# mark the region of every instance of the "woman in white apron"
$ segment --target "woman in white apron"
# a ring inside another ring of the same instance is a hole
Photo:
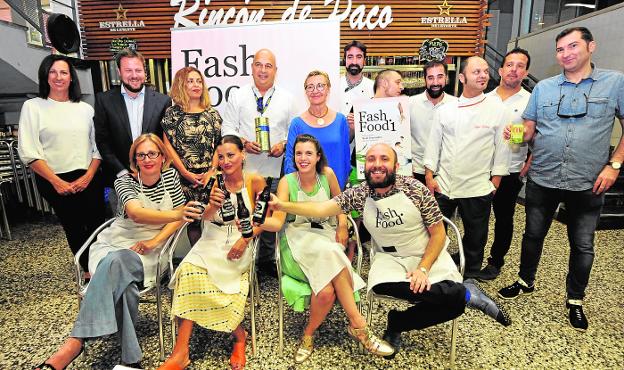
[[[172,313],[179,321],[179,330],[173,353],[159,369],[183,369],[190,364],[189,355],[189,343],[194,323],[211,330],[232,333],[235,338],[230,364],[233,369],[242,369],[245,365],[245,342],[247,334],[241,324],[244,318],[244,312],[249,286],[248,271],[252,262],[252,249],[247,247],[254,237],[244,238],[238,228],[236,220],[224,222],[219,211],[224,201],[224,193],[215,185],[212,190],[209,203],[204,214],[202,235],[184,259],[175,273],[170,284],[175,290],[172,305]],[[265,181],[260,175],[243,172],[244,154],[242,141],[237,136],[226,135],[221,140],[216,149],[219,167],[234,208],[238,211],[236,193],[240,193],[248,210],[252,212],[256,196],[265,188]],[[254,227],[253,235],[259,235],[263,231],[261,227]]]
[[[145,134],[136,139],[130,150],[132,174],[124,175],[115,181],[115,188],[123,205],[111,226],[100,233],[90,248],[89,268],[92,277],[82,303],[70,337],[60,349],[37,369],[62,369],[69,365],[82,351],[84,340],[118,332],[121,340],[121,362],[136,366],[143,357],[133,324],[137,320],[139,283],[148,286],[154,284],[157,260],[160,249],[169,236],[185,221],[200,217],[200,210],[193,207],[194,202],[184,205],[185,201],[176,171],[167,168],[169,163],[161,140],[153,134]]]
[[[303,295],[310,295],[310,315],[309,320],[303,332],[303,337],[295,355],[295,361],[300,364],[309,357],[313,349],[313,335],[331,309],[337,296],[349,319],[351,328],[361,328],[366,326],[365,320],[357,308],[353,293],[364,287],[365,283],[353,270],[344,250],[348,238],[347,219],[344,214],[339,214],[337,229],[332,224],[333,218],[312,218],[290,215],[286,216],[285,212],[276,212],[273,217],[280,222],[280,228],[286,220],[285,239],[282,243],[283,257],[290,255],[304,274],[311,291],[304,291],[307,287],[304,282],[302,288],[297,289],[297,282],[282,278],[284,296],[291,305]],[[278,186],[277,195],[280,199],[293,202],[310,201],[325,201],[341,192],[335,173],[328,166],[320,144],[316,138],[307,134],[297,136],[293,148],[293,162],[297,171],[287,175],[281,179]],[[379,341],[375,346],[369,347],[371,352],[380,355],[392,354],[392,348],[371,334],[371,339]],[[294,276],[288,272],[289,267],[283,264],[285,275]]]

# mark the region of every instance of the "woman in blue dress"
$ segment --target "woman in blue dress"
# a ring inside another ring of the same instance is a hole
[[[345,115],[330,109],[327,105],[331,84],[327,73],[315,70],[309,73],[304,83],[304,87],[309,103],[309,108],[299,116],[293,119],[290,125],[287,140],[284,164],[284,173],[288,174],[296,171],[293,160],[294,144],[297,135],[308,134],[313,136],[319,141],[328,160],[328,165],[336,175],[340,188],[344,189],[350,170],[349,127]]]

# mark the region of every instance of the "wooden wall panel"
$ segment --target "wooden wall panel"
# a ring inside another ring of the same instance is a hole
[[[370,55],[418,55],[418,51],[424,39],[439,37],[449,42],[448,56],[468,56],[482,53],[485,27],[487,23],[487,0],[446,0],[450,16],[455,17],[466,18],[466,23],[459,24],[454,27],[435,27],[421,22],[422,17],[442,17],[440,7],[444,6],[445,0],[351,0],[351,15],[359,5],[366,5],[367,13],[376,5],[382,8],[387,5],[391,6],[393,21],[384,30],[378,27],[372,30],[364,29],[351,29],[348,18],[341,22],[341,46],[357,38],[368,46]],[[111,40],[125,37],[137,41],[138,49],[148,58],[170,58],[170,28],[174,27],[174,16],[179,10],[179,6],[172,7],[169,0],[78,0],[78,7],[86,59],[103,60],[111,59],[113,54],[110,50]],[[244,7],[250,12],[264,9],[263,21],[279,21],[287,9],[292,6],[296,0],[284,1],[270,1],[250,0],[245,6],[245,1],[211,1],[208,7],[203,6],[205,1],[186,0],[186,9],[190,8],[197,1],[200,9],[186,18],[198,23],[201,9],[207,9],[208,13],[223,8],[226,12],[231,6],[239,10]],[[313,7],[309,18],[324,19],[331,14],[337,1],[339,5],[339,13],[344,13],[350,0],[334,0],[325,8],[323,0],[301,1],[298,4],[297,18],[305,5]],[[144,27],[129,31],[112,31],[100,27],[100,22],[117,22],[117,11],[120,5],[125,11],[126,21],[143,21]]]

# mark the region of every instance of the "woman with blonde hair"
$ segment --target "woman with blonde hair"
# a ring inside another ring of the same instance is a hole
[[[115,220],[110,226],[99,234],[97,240],[91,245],[89,255],[89,270],[92,276],[70,336],[58,351],[35,369],[65,369],[82,351],[86,339],[118,333],[121,343],[121,362],[139,368],[142,354],[133,323],[137,321],[139,285],[149,286],[154,284],[159,251],[167,239],[181,224],[201,217],[201,211],[194,207],[196,202],[185,203],[177,172],[173,169],[168,168],[169,162],[162,142],[155,134],[143,134],[134,141],[129,153],[132,172],[118,178],[115,182],[115,187],[121,206]]]
[[[200,71],[193,67],[184,67],[176,72],[170,93],[174,105],[167,109],[161,123],[163,130],[163,140],[168,156],[173,160],[173,165],[181,175],[181,182],[183,191],[188,200],[195,200],[207,205],[210,196],[202,189],[213,172],[213,158],[216,146],[221,136],[221,126],[222,120],[219,114],[211,105],[208,89]],[[188,226],[189,239],[193,245],[199,237],[201,232],[199,224],[195,223]]]

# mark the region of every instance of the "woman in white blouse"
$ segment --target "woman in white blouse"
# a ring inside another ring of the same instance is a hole
[[[93,120],[94,111],[92,107],[81,100],[81,92],[76,72],[69,58],[61,55],[48,55],[42,62],[39,68],[39,92],[38,97],[26,101],[22,107],[19,124],[19,143],[18,150],[21,160],[29,166],[36,174],[37,186],[41,194],[53,208],[63,227],[71,250],[75,254],[89,236],[104,220],[104,197],[102,181],[98,171],[101,159],[95,143]],[[88,272],[88,253],[83,253],[80,263],[84,271]]]

